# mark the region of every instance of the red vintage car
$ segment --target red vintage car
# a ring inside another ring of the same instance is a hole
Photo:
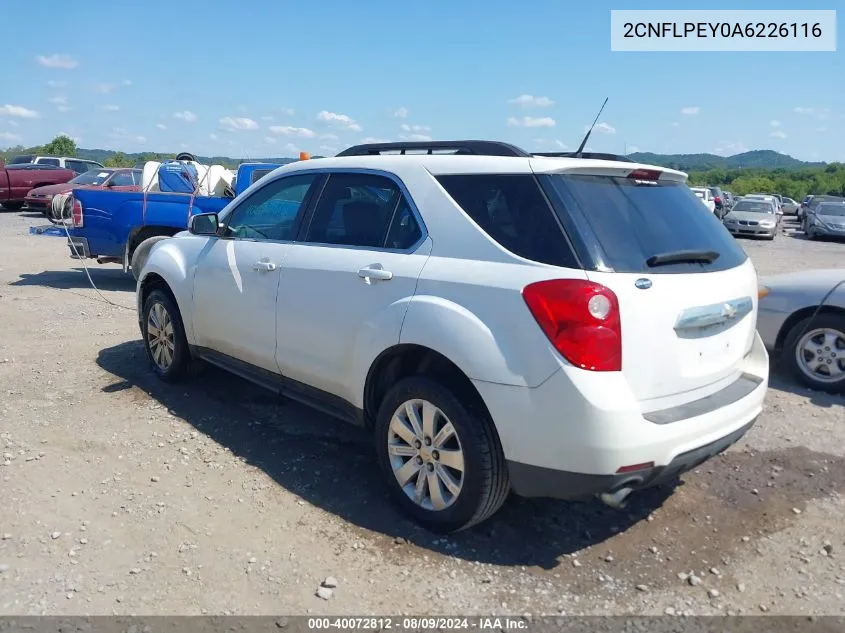
[[[28,192],[25,199],[26,208],[40,211],[46,215],[50,208],[53,196],[64,193],[68,193],[74,189],[111,189],[117,191],[140,191],[141,185],[142,171],[138,169],[122,168],[95,168],[77,176],[68,182],[35,188]]]
[[[72,170],[39,164],[12,164],[7,166],[0,156],[0,204],[4,209],[15,210],[20,209],[24,204],[24,199],[27,192],[34,188],[59,183],[68,183],[76,174]]]

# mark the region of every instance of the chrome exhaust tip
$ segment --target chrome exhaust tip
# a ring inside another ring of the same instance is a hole
[[[632,488],[624,487],[615,491],[602,493],[597,496],[605,505],[615,509],[623,509],[626,505],[626,498],[633,492]]]

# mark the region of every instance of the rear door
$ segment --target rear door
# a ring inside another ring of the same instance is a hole
[[[756,325],[757,275],[749,259],[715,215],[701,212],[699,199],[680,181],[641,181],[610,175],[561,174],[548,177],[546,183],[558,212],[571,216],[581,235],[594,245],[599,266],[587,272],[589,278],[610,288],[618,297],[621,314],[623,350],[623,374],[644,409],[657,408],[659,399],[684,393],[690,401],[702,397],[702,392],[713,391],[740,374],[743,359],[752,346]]]

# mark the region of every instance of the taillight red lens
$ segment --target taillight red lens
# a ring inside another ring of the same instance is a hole
[[[661,174],[660,170],[637,169],[630,172],[627,177],[628,179],[644,181],[650,181],[657,182]]]
[[[715,203],[720,204],[721,202],[721,198],[718,196],[717,195],[714,199]]]
[[[82,205],[80,201],[74,198],[72,209],[72,219],[74,228],[79,228],[83,227],[83,210]]]
[[[558,279],[533,283],[523,288],[523,297],[529,309],[543,331],[560,354],[571,363],[580,368],[593,371],[622,371],[622,337],[619,305],[615,293],[603,285],[585,280],[568,280]]]

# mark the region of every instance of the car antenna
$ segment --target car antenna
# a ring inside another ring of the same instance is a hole
[[[597,122],[608,100],[608,97],[606,97],[599,111],[578,148],[574,154],[574,158],[581,158],[583,154],[584,149],[587,143],[591,133]]]

